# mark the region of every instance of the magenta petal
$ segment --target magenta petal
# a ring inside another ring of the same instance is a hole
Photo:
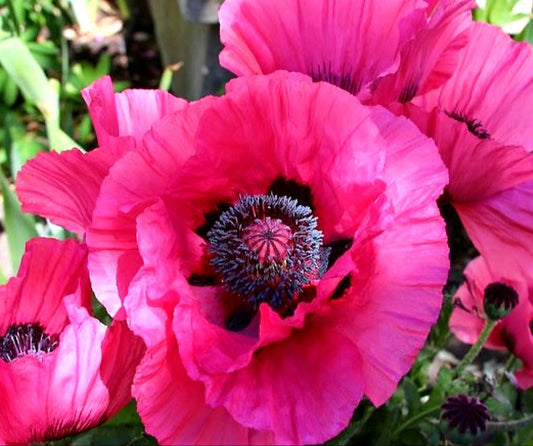
[[[435,202],[447,181],[446,174],[436,149],[429,139],[421,137],[412,124],[404,120],[383,120],[383,130],[389,149],[384,177],[387,184],[387,195],[390,199],[389,216],[382,209],[379,217],[385,221],[379,225],[373,219],[367,222],[371,230],[383,227],[381,232],[374,233],[361,229],[356,235],[350,252],[354,267],[351,275],[352,285],[345,298],[336,301],[330,322],[358,346],[364,369],[365,393],[375,405],[380,405],[392,395],[400,379],[411,367],[440,311],[442,296],[441,290],[447,278],[448,266],[448,253],[444,224]]]
[[[461,56],[461,49],[465,47],[468,42],[467,28],[471,23],[471,9],[475,6],[475,2],[468,0],[455,1],[451,0],[438,1],[434,11],[429,13],[427,26],[420,30],[415,37],[403,46],[401,52],[401,61],[398,71],[377,80],[370,102],[386,105],[391,102],[409,102],[415,95],[424,93],[440,86],[452,76]]]
[[[362,365],[358,350],[352,342],[335,331],[316,324],[308,324],[305,330],[295,332],[281,343],[271,344],[257,353],[246,368],[230,373],[213,377],[207,384],[207,399],[210,404],[223,405],[238,421],[247,426],[274,431],[276,444],[314,444],[323,442],[339,433],[350,421],[354,408],[363,397]]]
[[[451,78],[443,86],[413,101],[427,110],[437,107],[448,113],[463,117],[466,120],[476,120],[490,137],[504,144],[523,146],[530,150],[532,149],[533,128],[530,122],[533,104],[533,58],[530,45],[526,42],[515,42],[499,28],[485,23],[473,22],[470,32],[469,43],[462,52],[461,58]]]
[[[88,107],[100,146],[104,147],[115,144],[118,137],[132,137],[136,145],[140,143],[146,132],[150,129],[151,125],[167,114],[183,109],[186,104],[185,100],[175,97],[163,90],[139,90],[131,89],[118,93],[114,93],[112,82],[109,76],[105,76],[82,91],[82,95]]]
[[[74,293],[77,305],[90,308],[90,289],[86,267],[87,255],[85,247],[73,240],[67,240],[63,242],[49,238],[36,238],[29,241],[26,246],[26,251],[22,259],[17,277],[11,278],[7,285],[0,287],[0,334],[4,334],[10,325],[18,323],[28,323],[39,322],[48,333],[59,334],[68,322],[66,311],[63,304],[63,297]]]
[[[213,408],[205,404],[204,385],[190,379],[183,368],[175,341],[170,340],[148,349],[137,371],[132,391],[137,401],[137,408],[147,432],[156,437],[161,444],[184,445],[194,444],[241,445],[273,444],[272,433],[248,428],[236,422],[223,407]]]
[[[533,255],[533,210],[531,206],[533,198],[533,181],[528,181],[512,188],[498,193],[481,201],[469,203],[453,203],[472,241],[491,267],[501,274],[510,278],[517,277],[533,278],[533,269],[531,265],[531,259]]]
[[[330,82],[355,95],[377,77],[393,72],[398,66],[401,46],[424,24],[425,3],[415,0],[405,0],[363,2],[346,0],[272,0],[267,3],[253,0],[226,0],[220,9],[221,40],[225,47],[220,56],[221,64],[237,75],[268,74],[280,69],[308,74],[314,79]]]
[[[124,321],[120,321],[114,320],[107,330],[101,345],[102,353],[102,359],[100,369],[100,373],[102,381],[108,389],[109,395],[109,402],[105,414],[105,418],[110,418],[123,408],[132,398],[131,388],[136,368],[143,356],[146,349],[145,345],[141,338],[133,334]]]
[[[377,121],[383,121],[383,127],[395,119],[390,113],[385,118],[380,111],[363,106],[356,98],[329,84],[315,84],[306,76],[281,71],[268,76],[253,76],[232,80],[227,86],[228,95],[206,113],[200,123],[197,136],[200,149],[195,163],[190,163],[183,182],[187,182],[187,196],[194,195],[193,188],[216,203],[236,200],[239,192],[265,193],[276,179],[285,178],[310,187],[313,193],[313,205],[326,241],[350,237],[365,211],[383,191],[385,186],[381,177],[385,156],[386,146]],[[203,169],[203,176],[194,175],[199,169]],[[417,131],[417,137],[423,138]]]
[[[456,305],[450,318],[449,325],[451,330],[461,341],[472,344],[476,341],[484,326],[483,293],[485,287],[493,281],[491,273],[486,263],[481,256],[469,262],[464,272],[465,278],[465,282],[457,291],[454,297]],[[489,340],[489,345],[495,346],[491,341],[495,340],[493,335]],[[497,346],[501,348],[501,341]]]
[[[135,276],[129,288],[124,304],[128,314],[128,322],[133,331],[139,334],[149,346],[159,343],[165,336],[167,321],[171,319],[177,300],[178,292],[189,286],[178,270],[187,277],[193,272],[193,267],[197,265],[202,254],[205,242],[188,228],[184,227],[183,222],[174,225],[169,216],[167,206],[159,200],[141,213],[137,219],[137,237],[139,249],[143,264]]]
[[[533,180],[533,160],[529,153],[524,147],[507,145],[492,139],[480,139],[468,131],[467,127],[464,123],[458,122],[442,111],[438,109],[427,112],[417,107],[408,105],[396,109],[415,123],[423,133],[434,139],[443,160],[449,171],[450,180],[448,190],[452,202],[457,203],[478,201],[527,181]]]
[[[41,153],[24,165],[17,177],[17,193],[21,201],[23,210],[48,218],[56,224],[61,225],[71,231],[83,234],[92,220],[92,214],[101,185],[111,166],[129,149],[128,144],[112,145],[103,149],[97,149],[85,154],[76,149],[60,153],[55,152]]]
[[[97,297],[111,315],[115,314],[127,292],[129,284],[142,265],[142,259],[137,249],[136,230],[136,217],[170,187],[169,182],[178,180],[175,174],[182,166],[193,150],[192,141],[197,124],[206,107],[218,99],[209,97],[198,102],[188,105],[185,112],[177,112],[159,121],[145,137],[144,146],[128,153],[115,165],[103,183],[101,192],[95,207],[92,224],[87,231],[87,243],[89,250],[89,268],[91,272],[91,281]],[[175,141],[180,141],[179,147],[175,146]]]

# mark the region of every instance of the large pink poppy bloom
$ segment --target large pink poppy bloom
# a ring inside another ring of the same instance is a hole
[[[493,139],[503,144],[524,146],[528,151],[533,150],[533,127],[529,118],[533,113],[533,56],[531,46],[526,42],[519,43],[513,40],[499,28],[483,23],[473,22],[469,31],[470,36],[468,45],[461,51],[461,55],[453,75],[443,86],[417,98],[412,102],[426,110],[437,108],[462,124],[470,131],[481,139]]]
[[[519,303],[509,315],[498,321],[484,347],[501,350],[508,350],[522,361],[522,367],[514,373],[518,384],[522,389],[527,389],[533,386],[533,338],[530,327],[533,320],[533,287],[523,280],[509,279],[491,270],[483,257],[478,257],[469,263],[465,271],[465,283],[457,291],[455,297],[457,304],[450,319],[450,327],[453,333],[463,342],[472,344],[477,341],[484,325],[484,290],[489,284],[498,283],[511,287],[516,291],[519,297]]]
[[[456,64],[459,50],[467,44],[465,30],[471,21],[470,9],[476,4],[470,0],[425,1],[421,0],[383,0],[363,1],[341,0],[226,0],[220,8],[221,41],[225,46],[220,56],[221,65],[238,75],[265,74],[280,69],[305,73],[317,80],[330,82],[365,100],[384,104],[395,101],[407,102],[417,95],[437,87],[450,77]]]
[[[154,124],[140,146],[117,162],[103,183],[87,235],[92,281],[100,300],[118,308],[117,286],[127,291],[124,303],[131,328],[143,337],[149,348],[137,371],[133,391],[146,430],[164,444],[297,444],[322,442],[344,429],[364,394],[379,406],[392,395],[401,377],[409,370],[438,314],[448,267],[446,236],[436,202],[448,178],[433,142],[419,133],[415,126],[381,108],[363,107],[355,97],[327,83],[313,83],[309,77],[281,71],[270,75],[242,77],[229,83],[224,98],[207,97]]]
[[[93,208],[103,179],[107,174],[111,166],[127,152],[139,144],[143,136],[149,129],[151,124],[167,114],[183,108],[185,101],[161,90],[144,90],[130,89],[120,93],[114,93],[110,77],[105,76],[82,91],[82,95],[87,105],[100,147],[85,154],[76,149],[63,152],[42,153],[25,165],[17,177],[17,191],[24,211],[41,215],[73,232],[83,234],[91,220]]]
[[[54,440],[86,430],[103,422],[118,412],[131,398],[131,385],[135,369],[145,350],[143,341],[131,333],[124,322],[113,322],[109,328],[92,317],[90,311],[91,293],[86,264],[87,249],[74,240],[37,239],[29,241],[17,276],[0,288],[0,438],[7,444],[24,444]]]
[[[449,172],[450,181],[442,202],[448,201],[454,207],[470,238],[475,246],[492,268],[509,277],[533,277],[533,269],[530,262],[533,257],[533,159],[527,149],[519,145],[507,145],[491,138],[480,137],[475,128],[470,128],[452,118],[438,107],[428,112],[410,104],[392,108],[396,113],[406,116],[416,124],[422,132],[433,139]]]

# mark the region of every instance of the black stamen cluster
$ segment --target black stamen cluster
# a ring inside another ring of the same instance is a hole
[[[0,358],[6,362],[10,362],[21,356],[30,355],[36,356],[40,354],[51,352],[56,349],[59,343],[57,337],[48,335],[38,323],[26,323],[22,324],[14,324],[9,327],[5,335],[0,338]]]
[[[209,251],[212,256],[211,265],[220,276],[225,287],[242,298],[255,310],[264,301],[281,314],[290,312],[298,295],[303,291],[302,287],[319,276],[324,269],[322,264],[325,257],[322,246],[323,234],[317,229],[317,221],[309,207],[299,205],[297,201],[288,197],[269,194],[242,197],[239,202],[221,215],[208,234]],[[290,243],[286,245],[282,256],[261,257],[260,253],[250,244],[246,234],[251,225],[257,225],[258,220],[267,222],[267,218],[270,223],[276,220],[290,229],[291,235]]]

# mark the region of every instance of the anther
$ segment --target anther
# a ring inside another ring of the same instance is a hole
[[[57,337],[48,335],[38,323],[26,323],[22,324],[14,324],[9,327],[5,335],[0,337],[0,358],[6,362],[11,362],[20,357],[29,355],[39,357],[56,349],[59,343]]]
[[[309,207],[299,205],[297,200],[284,196],[270,195],[243,196],[239,202],[221,215],[208,234],[209,251],[212,256],[211,263],[227,290],[241,297],[252,309],[256,309],[262,302],[266,302],[277,311],[285,315],[294,310],[304,286],[323,274],[327,260],[326,250],[322,246],[323,234],[317,228],[317,221]]]

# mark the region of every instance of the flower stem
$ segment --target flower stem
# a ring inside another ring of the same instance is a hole
[[[504,431],[515,430],[528,426],[533,425],[533,413],[521,419],[515,420],[504,421],[494,422],[487,422],[487,429],[492,432],[500,432]]]
[[[433,415],[436,415],[440,413],[441,407],[440,405],[436,406],[433,406],[416,414],[408,419],[395,429],[393,433],[391,439],[398,437],[396,436],[409,427],[424,419]]]
[[[459,377],[465,369],[476,357],[482,348],[485,342],[494,328],[496,321],[488,319],[476,343],[472,345],[470,349],[456,368],[454,375],[455,377]]]

